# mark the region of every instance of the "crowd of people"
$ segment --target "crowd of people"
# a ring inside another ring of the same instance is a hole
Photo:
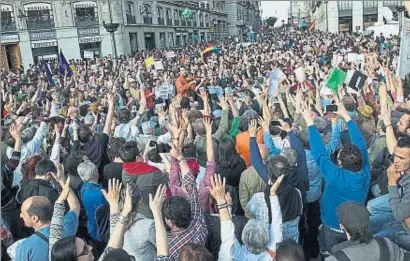
[[[410,182],[410,105],[403,79],[396,75],[401,38],[387,35],[375,39],[347,33],[336,34],[283,28],[267,28],[258,34],[253,43],[240,44],[231,39],[189,46],[176,50],[157,50],[115,59],[108,57],[87,60],[70,60],[69,65],[41,62],[28,68],[1,72],[2,110],[1,181],[1,238],[2,260],[31,261],[191,260],[258,260],[301,261],[308,260],[347,261],[367,260],[394,261],[410,260]],[[331,91],[328,83],[336,68],[351,76]],[[367,78],[357,85],[350,85],[358,73]],[[209,46],[215,47],[215,52],[201,53]],[[147,64],[146,59],[153,56],[156,64]]]

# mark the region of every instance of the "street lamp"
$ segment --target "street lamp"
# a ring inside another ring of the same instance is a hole
[[[117,58],[117,53],[116,42],[114,34],[118,29],[119,25],[119,23],[113,23],[112,15],[111,10],[111,3],[112,2],[108,1],[109,15],[110,19],[110,23],[105,23],[107,22],[103,21],[103,25],[107,32],[109,32],[111,36],[112,47],[113,49],[114,62],[116,62]]]

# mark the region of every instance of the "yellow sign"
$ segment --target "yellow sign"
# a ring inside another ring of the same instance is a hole
[[[214,26],[211,26],[209,30],[211,32],[215,32],[215,30]]]
[[[147,68],[150,68],[153,64],[154,66],[155,60],[153,56],[151,56],[146,59],[145,60],[145,64]]]

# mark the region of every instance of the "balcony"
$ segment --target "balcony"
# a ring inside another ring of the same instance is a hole
[[[127,24],[136,24],[136,16],[134,15],[127,14],[126,16]]]
[[[77,27],[87,27],[94,26],[99,24],[98,19],[97,17],[76,17],[75,22]]]
[[[175,26],[179,26],[180,25],[180,21],[178,20],[174,20],[174,24]]]
[[[144,16],[143,19],[144,24],[152,24],[152,17],[150,17]]]
[[[204,27],[204,23],[202,22],[200,22],[200,27]]]
[[[206,27],[209,28],[210,24],[208,23],[206,23]]]
[[[17,31],[16,26],[16,25],[15,21],[7,20],[3,21],[1,21],[1,31],[4,32],[12,32]]]
[[[161,17],[158,17],[158,25],[165,25],[165,19]]]
[[[195,20],[192,24],[193,27],[197,27],[197,22]]]
[[[30,18],[26,20],[28,30],[38,30],[47,29],[51,29],[55,28],[54,20],[44,20],[30,19]]]
[[[167,21],[167,25],[172,25],[172,19],[169,19],[168,17]]]
[[[181,20],[181,26],[187,26],[187,24],[186,20]]]
[[[192,26],[192,22],[191,21],[187,21],[187,26],[191,27]]]

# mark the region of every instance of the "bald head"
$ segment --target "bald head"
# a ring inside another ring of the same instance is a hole
[[[29,217],[36,216],[38,217],[38,221],[44,224],[45,223],[49,223],[51,220],[53,213],[53,206],[49,199],[43,196],[34,196],[25,200],[22,205],[21,210],[22,214],[26,213]]]
[[[268,150],[264,144],[258,144],[259,149],[262,159],[265,160],[269,155],[269,154]]]

